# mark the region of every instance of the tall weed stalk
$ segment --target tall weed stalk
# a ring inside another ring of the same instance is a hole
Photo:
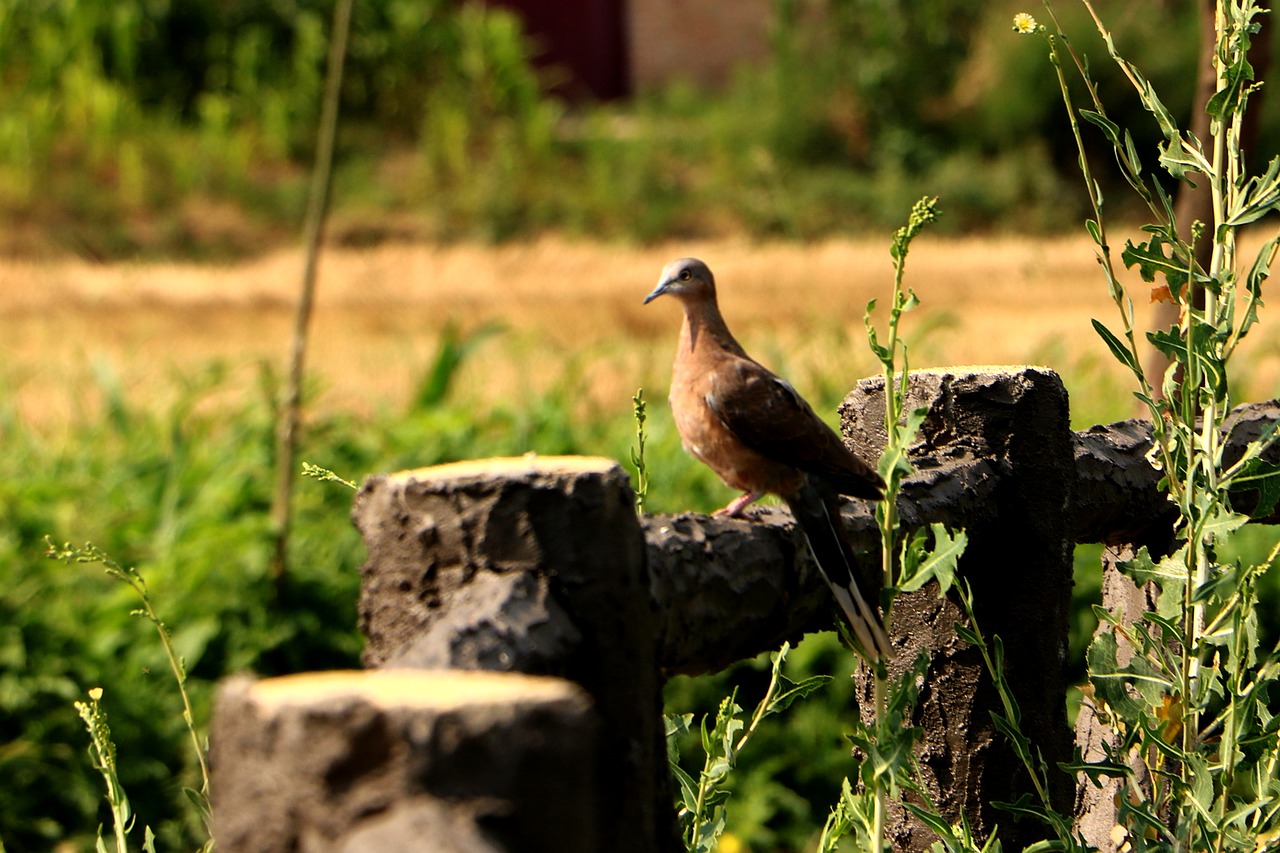
[[[187,689],[187,672],[185,662],[175,649],[171,632],[154,607],[143,576],[134,567],[122,565],[100,548],[90,543],[80,547],[69,544],[58,546],[46,539],[48,556],[70,564],[100,564],[109,576],[126,584],[139,598],[142,607],[132,612],[152,623],[156,630],[178,689],[183,706],[182,715],[200,771],[200,788],[183,790],[201,815],[208,839],[201,850],[210,852],[213,848],[209,794],[210,788],[207,750],[195,724],[191,699]],[[117,853],[127,853],[127,834],[134,825],[133,813],[117,773],[116,750],[101,703],[103,688],[94,688],[89,691],[89,702],[76,702],[75,706],[89,732],[91,741],[90,753],[96,769],[102,774],[107,786],[107,799],[113,815],[113,827]],[[144,850],[154,851],[154,838],[149,827],[144,830]],[[106,851],[100,834],[97,849]]]
[[[354,0],[338,0],[334,8],[333,27],[324,86],[323,106],[318,131],[317,153],[305,219],[305,261],[290,350],[290,366],[285,396],[279,414],[276,450],[276,473],[271,513],[275,543],[271,567],[271,573],[278,592],[287,580],[289,540],[293,521],[292,503],[296,456],[302,417],[304,372],[323,231],[329,208],[340,99],[350,23]]]
[[[1249,520],[1234,504],[1251,492],[1258,512],[1268,512],[1279,496],[1276,467],[1261,460],[1276,438],[1275,424],[1237,459],[1227,456],[1225,440],[1232,404],[1229,362],[1258,319],[1263,287],[1280,246],[1280,235],[1267,240],[1252,260],[1240,256],[1239,231],[1280,206],[1280,158],[1273,159],[1261,173],[1250,173],[1240,141],[1249,97],[1260,87],[1247,56],[1265,10],[1250,0],[1219,0],[1216,5],[1215,93],[1204,107],[1211,120],[1206,140],[1182,129],[1146,77],[1124,57],[1090,1],[1082,0],[1114,61],[1163,135],[1155,163],[1162,175],[1148,171],[1128,130],[1109,118],[1085,59],[1076,52],[1047,1],[1050,27],[1023,13],[1015,19],[1015,30],[1045,37],[1077,146],[1092,215],[1086,224],[1109,292],[1119,312],[1120,333],[1095,320],[1094,326],[1115,358],[1129,369],[1152,422],[1151,462],[1161,474],[1161,486],[1177,510],[1172,554],[1140,552],[1117,567],[1139,585],[1152,583],[1160,591],[1155,612],[1122,614],[1097,609],[1103,624],[1088,651],[1088,707],[1113,733],[1100,763],[1076,762],[1072,768],[1095,780],[1119,781],[1113,842],[1134,850],[1262,850],[1280,839],[1280,727],[1272,698],[1280,657],[1258,650],[1256,585],[1277,555],[1258,565],[1224,564],[1216,556],[1223,543]],[[1147,334],[1145,340],[1174,362],[1162,378],[1144,376],[1132,297],[1122,284],[1085,131],[1101,132],[1129,186],[1153,216],[1138,243],[1127,238],[1117,260],[1151,285],[1151,297],[1176,304],[1179,323]],[[1164,182],[1205,181],[1212,196],[1212,220],[1181,229]],[[1196,243],[1211,241],[1209,267],[1196,262]],[[1081,83],[1087,105],[1075,105],[1068,78]]]
[[[956,565],[968,542],[964,532],[951,532],[940,524],[905,534],[896,507],[903,480],[914,471],[907,454],[928,409],[906,409],[909,380],[907,345],[900,333],[900,318],[920,303],[913,290],[904,289],[906,262],[912,241],[941,214],[935,198],[923,197],[913,206],[906,225],[896,232],[890,248],[895,271],[893,291],[883,336],[872,322],[877,300],[869,302],[864,318],[869,346],[883,369],[886,443],[877,468],[886,485],[884,498],[876,507],[883,580],[881,603],[887,628],[891,629],[894,599],[898,594],[917,590],[936,580],[940,596],[946,594],[954,581]],[[842,837],[850,836],[858,849],[879,853],[885,849],[885,823],[888,801],[901,799],[904,790],[913,792],[922,805],[909,807],[947,841],[958,832],[941,817],[924,784],[914,750],[920,730],[911,723],[921,684],[928,669],[928,656],[922,652],[894,678],[882,660],[873,667],[874,719],[855,718],[850,740],[861,757],[858,788],[844,780],[841,796],[822,832],[820,851],[835,851]]]

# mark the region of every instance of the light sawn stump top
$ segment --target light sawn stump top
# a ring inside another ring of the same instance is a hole
[[[385,710],[400,708],[418,708],[444,712],[485,705],[507,707],[521,703],[586,702],[585,694],[575,684],[559,679],[513,673],[453,670],[343,670],[282,676],[253,682],[247,689],[248,699],[266,713],[275,713],[286,707],[311,705],[329,700],[355,699]]]

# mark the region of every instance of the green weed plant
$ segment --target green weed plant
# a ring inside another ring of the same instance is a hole
[[[696,779],[680,767],[675,742],[692,731],[694,714],[689,713],[667,716],[666,732],[670,762],[679,790],[678,818],[685,847],[692,853],[710,853],[715,850],[726,828],[727,806],[731,793],[725,784],[739,756],[766,717],[784,712],[792,703],[813,693],[830,680],[830,676],[812,676],[795,683],[782,674],[782,668],[791,647],[786,642],[774,655],[770,679],[764,694],[747,723],[741,719],[742,709],[737,703],[736,691],[721,701],[712,730],[708,731],[706,718],[702,719],[700,731],[705,762]]]
[[[1093,217],[1086,222],[1109,293],[1119,312],[1120,334],[1096,320],[1094,326],[1114,357],[1129,369],[1152,422],[1151,461],[1177,514],[1173,553],[1152,555],[1144,549],[1116,566],[1139,586],[1152,584],[1159,592],[1155,611],[1136,614],[1095,609],[1103,626],[1088,649],[1088,701],[1102,724],[1114,732],[1099,763],[1077,759],[1069,769],[1093,780],[1119,781],[1113,842],[1130,850],[1261,850],[1280,838],[1280,733],[1272,697],[1280,658],[1259,648],[1257,586],[1277,557],[1279,545],[1261,563],[1223,562],[1218,553],[1249,519],[1233,506],[1242,493],[1251,493],[1263,514],[1280,498],[1277,468],[1261,459],[1277,438],[1275,424],[1235,460],[1223,452],[1233,399],[1229,364],[1238,346],[1255,324],[1280,237],[1267,240],[1252,260],[1239,256],[1240,229],[1274,212],[1280,202],[1280,158],[1271,160],[1261,172],[1251,172],[1240,142],[1247,105],[1259,86],[1248,56],[1266,11],[1250,0],[1219,0],[1215,7],[1215,93],[1204,107],[1210,118],[1209,138],[1202,139],[1183,129],[1139,68],[1127,59],[1089,0],[1082,0],[1115,63],[1161,131],[1155,174],[1147,168],[1129,131],[1109,116],[1087,63],[1077,51],[1046,2],[1051,27],[1020,14],[1014,28],[1045,37],[1077,146]],[[1132,297],[1119,280],[1102,191],[1096,181],[1085,131],[1101,132],[1130,188],[1152,216],[1138,243],[1127,239],[1118,259],[1179,309],[1178,325],[1150,332],[1145,339],[1173,362],[1163,378],[1143,375]],[[1212,222],[1178,223],[1169,185],[1203,183],[1212,196]],[[1076,107],[1068,76],[1083,86],[1086,106]],[[1208,267],[1197,260],[1197,243],[1210,242]]]
[[[191,752],[200,770],[199,789],[185,788],[184,793],[197,812],[204,827],[201,851],[213,850],[207,747],[197,728],[188,687],[188,676],[185,661],[175,648],[172,633],[157,612],[143,577],[134,567],[122,565],[95,545],[74,546],[67,544],[56,546],[46,538],[49,556],[68,564],[97,564],[102,566],[108,576],[127,585],[141,602],[141,608],[132,612],[154,626],[176,684],[182,705],[182,719],[190,739]],[[128,853],[127,837],[134,827],[135,819],[128,797],[120,781],[117,748],[112,738],[105,709],[102,704],[104,689],[96,686],[88,691],[89,702],[77,701],[74,706],[89,732],[91,760],[106,784],[106,798],[111,811],[116,853]],[[155,837],[150,827],[145,825],[142,849],[151,853],[155,852]],[[106,848],[99,828],[96,848],[104,853]]]

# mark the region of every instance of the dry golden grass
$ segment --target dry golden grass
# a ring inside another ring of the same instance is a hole
[[[506,330],[480,347],[459,376],[463,389],[482,401],[577,383],[584,408],[625,407],[636,386],[662,390],[678,325],[677,305],[664,300],[641,306],[665,261],[680,255],[699,255],[716,271],[724,314],[750,352],[789,375],[807,392],[815,382],[844,386],[876,369],[863,341],[862,318],[867,300],[887,297],[893,280],[887,238],[805,244],[722,241],[640,248],[550,239],[499,247],[398,245],[328,252],[322,263],[309,368],[324,388],[320,405],[363,412],[402,404],[432,359],[446,322],[470,331],[493,321]],[[290,251],[234,266],[0,261],[0,327],[5,353],[3,378],[22,418],[52,424],[93,408],[93,364],[109,364],[134,401],[162,404],[179,377],[219,359],[233,372],[233,385],[252,389],[258,361],[284,365],[301,257]],[[924,303],[909,319],[908,339],[923,341],[911,356],[914,367],[980,363],[1043,363],[1075,379],[1130,387],[1090,328],[1090,317],[1117,324],[1087,238],[936,239],[926,235],[912,248],[907,279]],[[1255,341],[1251,386],[1275,394],[1276,346]],[[1140,315],[1147,316],[1146,289],[1136,277],[1130,282]]]

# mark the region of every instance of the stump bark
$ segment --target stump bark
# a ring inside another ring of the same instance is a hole
[[[657,630],[644,544],[627,476],[615,462],[598,457],[529,457],[447,465],[369,478],[357,497],[353,516],[368,548],[360,599],[360,623],[367,639],[364,663],[375,668],[434,667],[512,671],[559,676],[579,683],[591,696],[604,725],[601,735],[597,776],[610,782],[598,792],[598,825],[614,850],[629,851],[672,849],[676,842],[661,711],[662,682],[657,661]]]
[[[511,674],[404,671],[315,673],[256,681],[244,676],[224,682],[217,699],[211,738],[213,827],[219,850],[228,853],[512,853],[532,851],[589,853],[601,849],[595,798],[598,723],[586,693],[568,681]]]

